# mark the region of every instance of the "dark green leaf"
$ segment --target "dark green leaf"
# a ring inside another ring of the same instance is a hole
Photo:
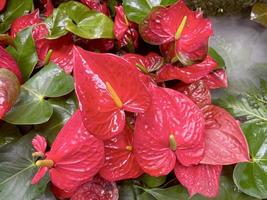
[[[0,148],[0,195],[1,199],[6,200],[32,200],[38,198],[43,193],[46,188],[46,185],[48,181],[46,178],[40,184],[36,185],[31,185],[31,180],[36,172],[37,170],[31,156],[32,152],[32,148],[31,141],[34,135],[32,134],[27,134],[19,140],[17,142],[8,144]]]
[[[27,81],[31,74],[34,68],[38,61],[38,58],[34,42],[32,36],[32,27],[28,27],[30,28],[25,29],[18,33],[14,41],[15,48],[11,46],[7,47],[8,52],[14,57],[18,64],[22,73],[24,82],[25,81]]]
[[[0,147],[1,147],[21,137],[22,136],[20,132],[19,133],[19,129],[15,126],[4,122],[1,122],[0,129]]]
[[[265,26],[266,28],[267,26],[267,3],[257,3],[253,6],[251,14],[251,20],[255,21]]]
[[[33,6],[33,1],[31,0],[8,0],[7,2],[7,6],[4,12],[0,13],[0,33],[5,33],[9,29],[12,22],[17,18],[25,14],[31,10]]]
[[[244,163],[238,164],[235,168],[233,176],[235,183],[241,191],[247,194],[257,198],[263,199],[267,198],[267,128],[266,124],[264,125],[251,124],[247,125],[244,125],[243,129],[247,138],[249,144],[251,157],[252,157],[252,161],[249,163]]]
[[[48,121],[51,116],[53,112],[52,105],[48,101],[43,98],[48,97],[59,97],[67,94],[71,92],[74,88],[73,80],[72,76],[65,74],[65,72],[54,64],[51,63],[44,67],[23,85],[21,86],[21,90],[20,95],[16,103],[12,108],[6,115],[4,120],[10,123],[15,124],[40,124]]]
[[[214,48],[210,47],[208,53],[218,64],[218,67],[216,68],[221,69],[225,69],[226,67],[224,60],[218,53]]]
[[[144,18],[148,15],[153,8],[157,6],[167,6],[172,4],[176,2],[176,0],[123,0],[123,6],[125,10],[126,14],[129,19],[130,20],[137,23],[138,24],[142,22]]]
[[[134,188],[132,181],[122,181],[124,182],[120,183],[119,188],[119,199],[122,200],[137,200],[137,189]]]
[[[158,187],[163,184],[164,184],[166,180],[166,176],[156,177],[151,176],[147,174],[145,174],[139,179],[149,187],[153,188]]]

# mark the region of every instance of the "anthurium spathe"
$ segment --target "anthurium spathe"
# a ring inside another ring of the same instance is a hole
[[[109,16],[109,10],[107,5],[107,1],[106,0],[100,1],[102,0],[81,0],[82,4],[83,3],[91,9],[95,10],[104,14],[108,16]]]
[[[200,109],[187,97],[181,93],[170,89],[155,87],[156,86],[150,88],[150,92],[152,96],[152,102],[148,110],[143,114],[139,114],[136,121],[134,140],[134,153],[139,164],[144,171],[150,175],[155,176],[159,176],[166,175],[173,170],[177,162],[178,162],[186,166],[197,164],[202,160],[204,153],[205,146],[204,135],[204,118]]]
[[[48,16],[52,15],[54,7],[52,1],[53,0],[41,0],[45,8],[45,13],[43,14],[47,17],[50,17]]]
[[[158,81],[176,80],[175,79],[183,81],[185,83],[192,83],[203,78],[207,75],[219,65],[216,62],[211,56],[207,56],[203,62],[189,66],[184,67],[180,67],[169,64],[167,64],[160,69],[157,74],[157,81]]]
[[[74,74],[76,93],[78,97],[83,120],[85,127],[98,138],[105,139],[109,139],[120,133],[124,129],[125,121],[125,115],[124,110],[132,112],[143,113],[148,107],[150,103],[150,96],[142,80],[140,80],[138,75],[139,71],[130,63],[124,59],[112,54],[100,54],[86,51],[78,47],[74,47]]]
[[[6,0],[1,0],[0,3],[0,11],[1,11],[5,8],[6,2]]]
[[[158,45],[162,45],[162,52],[165,57],[169,58],[168,61],[174,62],[179,61],[186,65],[202,60],[206,57],[208,49],[208,40],[212,33],[211,23],[209,19],[203,19],[202,13],[191,11],[185,4],[183,0],[179,0],[176,4],[166,8],[162,7],[155,8],[144,20],[140,25],[140,33],[143,39],[147,42],[151,44]]]
[[[86,130],[82,122],[81,116],[78,110],[70,119],[61,130],[53,143],[49,152],[45,153],[43,150],[45,145],[42,138],[41,140],[39,135],[33,141],[33,145],[37,152],[43,151],[44,159],[38,160],[36,163],[36,165],[41,168],[39,170],[32,180],[32,184],[38,183],[47,171],[49,171],[51,181],[54,185],[60,189],[70,193],[75,191],[79,186],[89,181],[94,175],[98,173],[99,169],[103,166],[104,160],[104,146],[102,141],[97,139]],[[39,140],[40,144],[36,144]]]
[[[217,70],[212,72],[204,77],[203,79],[208,87],[210,89],[227,88],[228,86],[228,81],[226,71],[223,69],[219,69]]]
[[[101,176],[110,181],[116,181],[136,178],[143,174],[143,170],[139,166],[135,158],[133,147],[133,137],[134,135],[133,130],[126,125],[124,129],[120,134],[113,138],[109,140],[104,141],[105,151],[105,156],[106,158],[104,166],[99,172]]]

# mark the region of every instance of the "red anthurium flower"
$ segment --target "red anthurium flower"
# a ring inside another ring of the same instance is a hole
[[[57,197],[57,199],[63,200],[68,199],[73,196],[73,195],[75,192],[79,187],[75,188],[77,189],[72,191],[67,191],[60,189],[54,185],[52,184],[51,183],[50,188],[55,197]]]
[[[150,96],[143,82],[139,79],[138,74],[139,73],[133,65],[124,59],[112,54],[103,54],[88,52],[78,47],[74,47],[74,73],[76,92],[80,103],[80,107],[85,127],[97,137],[103,139],[109,139],[115,136],[124,129],[125,121],[125,115],[124,110],[132,112],[144,112],[148,107],[150,103]]]
[[[0,11],[1,11],[5,8],[6,2],[6,0],[1,0],[0,3]]]
[[[200,162],[204,164],[219,165],[227,165],[236,163],[241,162],[247,162],[249,159],[249,154],[248,145],[245,137],[240,127],[239,122],[234,119],[228,112],[221,108],[217,106],[212,105],[208,105],[204,107],[203,106],[202,110],[205,117],[205,139],[206,147],[204,157]]]
[[[162,57],[157,54],[153,52],[152,52],[144,56],[130,53],[123,55],[124,60],[125,59],[134,65],[141,71],[146,74],[149,73],[156,71],[163,65],[164,61]]]
[[[47,143],[45,138],[39,135],[37,135],[32,141],[32,145],[36,152],[34,153],[40,153],[44,155],[47,147]]]
[[[204,81],[202,80],[198,80],[200,81],[197,81],[188,85],[183,84],[179,84],[174,88],[177,90],[183,93],[188,97],[197,105],[201,108],[202,107],[206,105],[210,105],[211,103],[211,95],[208,87]]]
[[[224,69],[220,69],[215,71],[214,71],[204,77],[203,79],[210,90],[211,89],[226,88],[228,87],[228,83],[226,71]]]
[[[180,0],[175,4],[167,8],[160,7],[152,11],[144,20],[140,25],[140,33],[144,40],[151,44],[158,45],[164,45],[162,50],[163,54],[168,57],[170,57],[170,61],[175,62],[178,60],[184,64],[188,64],[194,62],[202,60],[206,57],[208,48],[208,39],[212,34],[211,21],[203,18],[202,13],[191,11],[185,4],[182,0]]]
[[[147,173],[153,176],[159,176],[166,175],[173,170],[177,162],[187,166],[194,164],[198,164],[203,157],[205,144],[204,137],[204,118],[200,109],[187,97],[181,93],[170,89],[151,87],[152,102],[148,110],[143,114],[139,114],[136,121],[134,140],[134,152],[137,160],[142,169]]]
[[[99,0],[81,0],[81,2],[88,6],[91,9],[95,10],[104,14],[108,16],[110,15],[109,12],[109,11],[106,0],[103,1]]]
[[[119,192],[115,182],[110,182],[104,179],[99,176],[95,176],[92,180],[87,183],[86,183],[79,188],[70,199],[71,200],[118,200],[119,198]]]
[[[135,159],[133,151],[133,130],[132,130],[126,125],[124,129],[120,134],[113,138],[109,140],[104,141],[105,149],[105,154],[106,160],[103,168],[99,172],[101,176],[110,181],[115,181],[139,177],[143,172],[141,168],[139,166]]]
[[[48,16],[52,15],[54,7],[52,1],[53,0],[42,0],[42,4],[43,3],[46,10],[45,11],[44,15],[47,17],[50,17]]]
[[[117,6],[116,8],[115,6],[116,12],[114,24],[114,33],[115,37],[118,41],[118,44],[119,48],[120,48],[129,44],[130,43],[133,47],[137,48],[138,44],[138,31],[136,30],[137,28],[135,23],[129,22],[124,12],[124,10],[122,6]]]
[[[32,180],[33,184],[37,183],[44,175],[48,170],[52,183],[58,188],[67,192],[71,192],[81,185],[89,181],[99,170],[103,166],[104,158],[104,147],[103,142],[99,140],[89,133],[85,128],[82,122],[81,116],[78,110],[65,125],[58,135],[56,139],[53,143],[50,151],[46,153],[45,160],[38,160],[35,164],[41,168],[39,170]],[[38,147],[35,151],[40,151],[39,146],[43,146],[43,141],[38,138],[35,138],[34,142],[34,147]],[[35,141],[40,141],[41,143],[37,145]]]
[[[170,64],[168,64],[164,66],[158,71],[157,76],[157,81],[162,81],[173,80],[175,79],[183,81],[185,83],[192,83],[198,80],[199,80],[207,75],[213,70],[217,67],[218,64],[214,61],[212,57],[208,56],[207,56],[205,60],[203,62],[189,66],[185,67],[176,67]]]
[[[205,165],[201,164],[187,167],[180,164],[177,164],[175,168],[175,174],[180,183],[187,188],[189,193],[190,197],[198,193],[210,198],[216,197],[218,195],[219,189],[219,181],[222,168],[222,166],[220,165]]]

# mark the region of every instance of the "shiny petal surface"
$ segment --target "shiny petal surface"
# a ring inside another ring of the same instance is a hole
[[[50,17],[48,16],[52,15],[54,7],[52,1],[53,0],[42,0],[43,3],[45,8],[45,13],[43,14],[47,17]]]
[[[185,165],[196,164],[202,159],[204,151],[204,135],[203,131],[204,125],[204,119],[202,114],[198,107],[189,99],[185,95],[173,90],[163,88],[151,87],[152,102],[148,110],[143,114],[139,114],[136,121],[134,140],[134,153],[139,164],[145,172],[153,176],[159,176],[168,174],[174,167],[176,162],[176,155],[179,161]],[[176,145],[176,150],[171,150],[170,137],[171,133],[173,135]]]
[[[138,68],[140,69],[140,64],[142,68],[143,66],[147,72],[153,72],[157,70],[163,65],[164,61],[162,57],[157,54],[153,52],[151,52],[145,56],[140,55],[138,54],[134,54],[130,53],[123,55],[124,60],[125,59],[134,65]],[[138,66],[139,64],[139,68]]]
[[[217,63],[209,56],[207,56],[207,57],[203,62],[189,66],[185,67],[176,67],[172,65],[168,64],[161,68],[157,75],[157,80],[159,81],[176,80],[174,79],[180,80],[186,83],[192,83],[198,80],[199,80],[207,75],[213,70],[217,67]]]
[[[61,200],[64,200],[69,198],[72,197],[74,193],[75,193],[78,188],[76,188],[71,191],[67,191],[60,189],[54,185],[52,183],[51,186],[51,190],[55,196],[56,197]]]
[[[33,178],[31,182],[31,184],[37,184],[45,175],[48,170],[48,167],[43,167],[39,168],[37,172]]]
[[[110,181],[118,181],[120,180],[136,178],[142,174],[143,172],[136,161],[135,158],[133,151],[133,131],[126,125],[123,131],[117,136],[109,140],[104,141],[105,151],[105,158],[106,158],[104,166],[99,172],[101,176]]]
[[[82,4],[83,3],[91,9],[95,10],[99,12],[101,12],[106,15],[109,16],[109,11],[106,0],[101,1],[99,0],[81,0]]]
[[[117,56],[109,54],[102,54],[85,51],[77,47],[74,50],[74,74],[76,91],[79,101],[84,123],[87,129],[100,139],[108,139],[114,137],[123,130],[125,122],[125,115],[123,109],[132,112],[144,112],[148,107],[150,103],[150,97],[143,82],[139,79],[137,70],[127,61]],[[117,106],[108,88],[107,83],[112,87],[122,104],[122,107]]]
[[[32,143],[33,147],[35,150],[35,151],[43,153],[45,153],[45,152],[47,145],[46,139],[42,136],[38,135],[37,135],[33,138]]]
[[[227,165],[236,163],[241,162],[247,162],[249,159],[249,154],[248,145],[245,137],[240,127],[239,122],[234,119],[228,112],[221,108],[213,105],[209,105],[202,108],[205,118],[205,141],[206,145],[204,157],[201,163],[205,164],[220,165]]]
[[[114,34],[116,39],[118,40],[122,40],[124,36],[128,29],[129,23],[125,14],[122,6],[116,6],[115,9],[116,13],[114,23]]]
[[[204,81],[203,80],[199,80],[199,81],[192,83],[188,85],[184,85],[184,84],[175,88],[177,90],[181,92],[191,99],[194,103],[195,103],[200,107],[202,107],[206,105],[210,105],[211,103],[211,95],[208,87]]]
[[[203,78],[203,82],[204,80],[209,89],[210,89],[227,88],[228,86],[227,74],[225,70],[224,69],[220,69],[212,72]]]
[[[22,75],[20,71],[19,67],[16,62],[14,58],[1,46],[0,47],[0,66],[1,68],[5,68],[9,70],[14,73],[21,83],[22,83],[23,79],[22,81]]]
[[[55,164],[50,170],[50,175],[52,183],[60,189],[67,191],[71,191],[75,188],[88,181],[96,174],[103,165],[104,161],[104,146],[102,141],[97,139],[87,131],[82,122],[81,114],[78,110],[64,126],[59,133],[57,137],[52,145],[50,152],[47,153],[47,159],[53,160]]]
[[[118,189],[115,182],[110,182],[104,179],[99,176],[95,176],[93,180],[86,183],[79,188],[74,194],[71,198],[70,200],[118,200],[119,198],[119,194]]]
[[[0,11],[1,11],[5,8],[6,2],[6,0],[1,0],[0,3]]]
[[[219,181],[222,168],[222,166],[218,165],[202,165],[202,164],[194,166],[186,167],[180,164],[177,164],[175,168],[175,174],[177,178],[182,185],[186,187],[191,197],[197,193],[207,197],[210,198],[216,197],[219,192]]]

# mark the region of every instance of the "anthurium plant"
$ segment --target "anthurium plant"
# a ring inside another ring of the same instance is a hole
[[[223,58],[208,43],[213,34],[212,21],[199,10],[191,10],[183,0],[163,0],[159,1],[127,0],[120,1],[110,0],[53,1],[52,0],[0,1],[0,190],[0,200],[47,200],[60,199],[83,200],[138,200],[213,199],[248,199],[267,198],[267,158],[266,105],[267,83],[262,80],[260,89],[255,93],[250,92],[240,99],[230,96],[215,102],[212,98],[212,92],[218,89],[228,87],[227,75]],[[254,97],[254,107],[249,103]]]

